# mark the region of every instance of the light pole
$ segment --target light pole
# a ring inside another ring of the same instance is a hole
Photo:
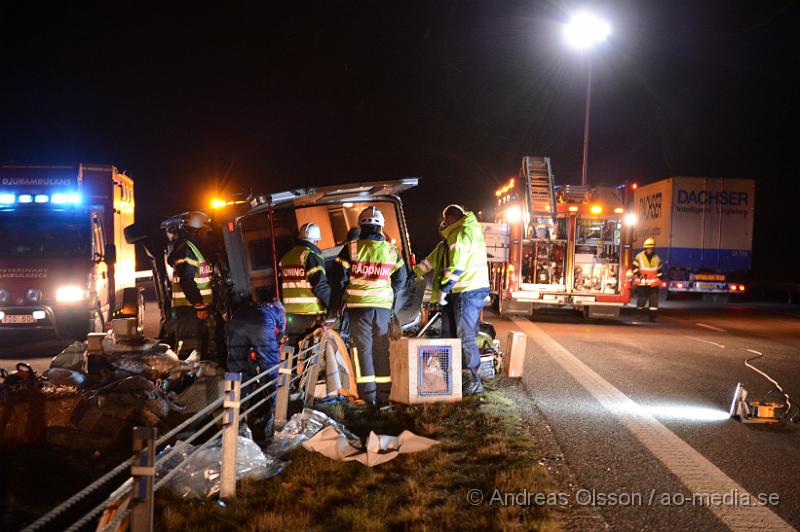
[[[590,119],[592,71],[592,59],[590,53],[592,48],[598,43],[605,41],[611,31],[609,24],[604,20],[586,12],[579,12],[572,16],[570,20],[563,28],[564,38],[571,47],[585,53],[587,58],[587,83],[583,141],[581,185],[587,186],[588,160],[589,127]]]

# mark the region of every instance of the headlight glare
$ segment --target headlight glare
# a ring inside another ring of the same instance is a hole
[[[56,301],[60,303],[76,303],[85,300],[87,296],[86,290],[78,286],[71,285],[61,287],[56,290]]]

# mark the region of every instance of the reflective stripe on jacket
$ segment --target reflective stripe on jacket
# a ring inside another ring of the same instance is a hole
[[[634,282],[635,285],[656,286],[660,285],[660,279],[663,274],[663,264],[659,256],[655,252],[649,259],[645,251],[640,251],[633,260],[633,272],[641,277]]]
[[[310,248],[302,245],[297,245],[283,256],[279,263],[281,275],[281,292],[283,303],[287,313],[309,315],[323,313],[325,309],[313,291],[313,287],[310,278],[319,271],[323,270],[322,266],[315,266],[307,270],[306,265],[309,254],[314,253]],[[319,259],[324,263],[323,257],[319,254]]]
[[[472,212],[468,212],[461,220],[443,229],[441,233],[448,243],[448,264],[440,283],[442,291],[458,293],[480,289],[489,287],[488,266],[484,239],[480,224]]]
[[[192,304],[184,293],[181,283],[181,279],[178,273],[179,267],[182,263],[186,263],[194,269],[194,275],[193,280],[197,287],[202,298],[202,302],[207,305],[211,304],[213,300],[213,292],[211,284],[212,269],[199,250],[192,242],[187,240],[186,245],[188,249],[184,256],[175,260],[173,273],[172,286],[172,307],[187,306],[192,306]]]
[[[384,240],[370,240],[365,239],[348,242],[350,260],[337,258],[337,262],[348,272],[349,278],[344,294],[344,301],[349,308],[380,308],[391,309],[394,302],[394,293],[391,280],[392,274],[402,267],[404,263],[396,246]]]

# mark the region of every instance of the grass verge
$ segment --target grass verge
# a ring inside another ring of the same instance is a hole
[[[351,431],[363,437],[373,430],[379,434],[398,434],[404,430],[439,440],[441,444],[425,452],[400,456],[389,462],[370,469],[356,462],[338,462],[300,448],[287,455],[292,462],[281,475],[265,481],[244,481],[239,484],[237,499],[222,507],[212,500],[182,500],[165,491],[156,497],[156,528],[162,530],[262,530],[285,529],[321,530],[338,529],[378,530],[397,529],[434,530],[560,529],[557,514],[544,507],[489,504],[494,491],[540,493],[555,491],[555,484],[539,461],[540,453],[519,409],[504,391],[515,384],[499,381],[490,384],[482,397],[471,397],[460,403],[411,406],[395,406],[390,412],[366,412],[360,409],[339,406],[326,410],[329,414],[345,423]],[[469,490],[480,490],[484,501],[479,504],[469,504]]]

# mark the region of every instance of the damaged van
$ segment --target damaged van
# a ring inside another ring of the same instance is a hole
[[[383,212],[385,219],[385,238],[397,246],[403,257],[409,280],[405,289],[395,302],[394,313],[404,330],[414,330],[419,324],[425,280],[415,280],[412,270],[415,263],[400,194],[418,185],[418,178],[404,178],[398,180],[303,188],[268,194],[255,194],[217,203],[214,208],[205,210],[221,233],[220,267],[219,275],[223,301],[227,297],[258,299],[258,292],[274,286],[278,281],[276,262],[293,247],[300,227],[311,221],[320,227],[322,239],[318,244],[325,259],[328,269],[347,241],[352,229],[358,228],[358,215],[365,207],[376,206]],[[143,244],[151,261],[163,322],[170,310],[170,273],[162,252],[154,250],[152,243],[133,226],[126,230],[126,239]],[[162,222],[162,229],[180,222],[181,214]]]

